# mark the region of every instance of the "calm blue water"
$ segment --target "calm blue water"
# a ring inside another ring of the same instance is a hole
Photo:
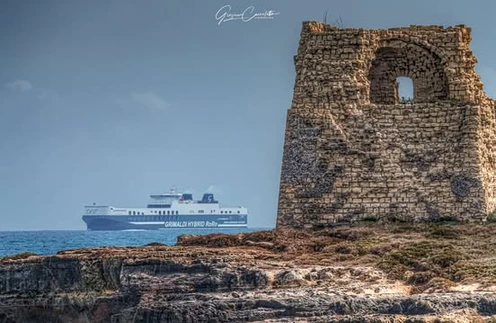
[[[24,252],[30,252],[42,255],[50,255],[55,253],[60,250],[105,246],[141,246],[153,242],[158,242],[173,246],[177,240],[177,236],[183,234],[205,234],[222,232],[230,234],[242,232],[249,232],[263,230],[268,230],[271,228],[239,228],[237,229],[194,229],[171,229],[159,231],[20,231],[0,232],[0,256],[12,255]]]

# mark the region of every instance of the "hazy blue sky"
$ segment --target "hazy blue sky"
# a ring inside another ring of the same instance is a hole
[[[295,74],[292,58],[297,49],[302,20],[322,20],[324,12],[328,9],[328,20],[335,21],[340,15],[346,27],[382,28],[423,24],[454,25],[463,23],[473,27],[472,49],[479,60],[477,67],[489,95],[496,98],[496,40],[495,33],[496,1],[439,1],[361,0],[334,1],[146,0],[10,1],[2,0],[0,8],[0,230],[86,229],[81,217],[82,206],[94,202],[119,206],[141,206],[147,203],[149,194],[164,191],[175,185],[182,190],[188,190],[198,197],[209,188],[224,205],[244,205],[250,209],[250,226],[274,227],[275,223],[286,111],[290,107]],[[214,14],[228,3],[236,13],[253,4],[256,12],[271,10],[279,13],[273,20],[231,21],[218,24]]]

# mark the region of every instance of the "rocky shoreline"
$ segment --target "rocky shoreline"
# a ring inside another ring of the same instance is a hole
[[[0,322],[257,322],[482,322],[496,322],[496,271],[491,258],[496,225],[457,225],[384,226],[380,229],[365,225],[314,231],[274,230],[233,235],[181,236],[176,246],[167,246],[156,243],[141,247],[111,247],[62,251],[53,256],[20,255],[0,259]],[[410,251],[415,244],[421,249],[416,255]]]

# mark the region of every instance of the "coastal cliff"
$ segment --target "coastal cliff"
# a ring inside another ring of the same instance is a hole
[[[230,235],[180,236],[176,247],[154,243],[141,247],[110,247],[61,251],[57,255],[44,257],[28,254],[0,258],[0,322],[263,322],[438,322],[496,322],[496,264],[494,247],[496,240],[496,224],[361,224],[355,226],[316,229],[303,231],[284,229]]]

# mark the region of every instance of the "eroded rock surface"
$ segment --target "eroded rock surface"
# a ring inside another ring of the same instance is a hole
[[[155,244],[141,247],[113,247],[64,251],[49,257],[28,255],[0,259],[0,322],[411,322],[490,322],[496,311],[495,275],[490,256],[496,225],[397,226],[380,229],[364,225],[359,227],[339,228],[314,231],[275,230],[233,235],[181,236],[176,247]],[[450,242],[458,252],[450,254],[444,247]],[[464,243],[478,234],[478,242]],[[471,248],[479,250],[476,256]]]

